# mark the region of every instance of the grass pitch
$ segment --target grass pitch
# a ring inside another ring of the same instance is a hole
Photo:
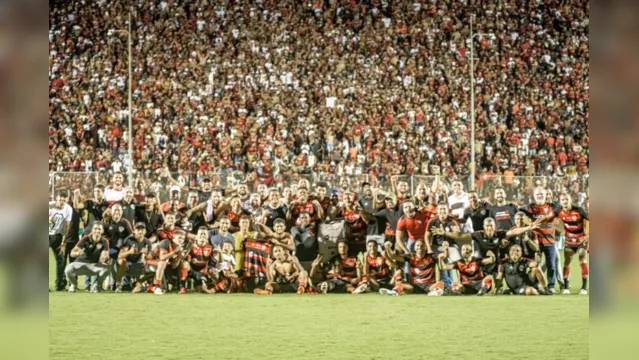
[[[286,295],[256,296],[251,294],[215,295],[192,294],[155,296],[151,294],[91,294],[80,291],[74,294],[60,292],[49,295],[49,359],[300,359],[424,359],[428,357],[467,359],[587,359],[589,347],[589,297],[580,295],[535,297],[505,296],[429,297],[422,295],[386,297],[375,294],[351,295]],[[574,294],[578,291],[581,281],[576,258],[571,276]],[[53,268],[49,279],[53,288]]]

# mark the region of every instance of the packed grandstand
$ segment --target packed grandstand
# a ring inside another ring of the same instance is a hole
[[[335,1],[97,1],[55,0],[49,6],[49,240],[57,261],[56,290],[77,290],[77,275],[97,275],[105,284],[87,279],[86,290],[145,291],[254,292],[268,294],[289,289],[298,293],[379,291],[391,295],[421,291],[432,295],[507,291],[529,295],[554,293],[556,283],[567,292],[571,256],[579,257],[586,294],[588,273],[589,143],[589,3],[585,1]],[[133,154],[129,159],[127,35],[129,13],[131,17]],[[471,153],[471,85],[475,95],[475,155]],[[471,45],[474,51],[474,85],[469,78]],[[513,264],[526,266],[523,275],[513,270]],[[557,252],[564,251],[564,264],[557,264]],[[470,172],[472,155],[477,163],[475,175]]]

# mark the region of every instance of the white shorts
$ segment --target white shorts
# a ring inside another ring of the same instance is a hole
[[[458,248],[453,246],[450,246],[448,250],[449,252],[449,257],[447,258],[449,262],[454,262],[461,259],[461,256]],[[440,247],[437,248],[435,252],[438,253],[442,253],[444,252],[444,248],[440,246]]]

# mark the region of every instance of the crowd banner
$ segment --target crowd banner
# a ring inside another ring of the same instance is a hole
[[[247,239],[245,243],[245,254],[243,266],[243,273],[245,278],[250,278],[267,279],[267,266],[268,260],[271,255],[272,248],[272,244],[267,242],[259,241],[252,239]]]
[[[338,220],[320,224],[318,234],[318,253],[322,258],[324,263],[327,263],[330,259],[338,254],[337,246],[338,240],[345,240],[346,224],[345,220]]]

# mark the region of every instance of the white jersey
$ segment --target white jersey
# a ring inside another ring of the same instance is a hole
[[[106,188],[104,192],[104,200],[108,202],[108,203],[112,203],[120,201],[124,198],[126,192],[124,188],[121,190],[113,190],[115,189]]]
[[[218,265],[218,270],[221,271],[234,271],[236,264],[235,260],[235,256],[231,254],[232,255],[225,254],[221,254],[221,261]]]
[[[49,208],[49,235],[55,235],[62,234],[66,223],[71,221],[72,213],[72,209],[70,205],[64,204],[63,208],[59,209],[55,207]]]
[[[469,198],[468,197],[468,193],[463,192],[458,196],[454,194],[449,195],[448,199],[448,203],[450,210],[452,216],[457,219],[463,219],[464,212],[466,208],[470,206]]]

